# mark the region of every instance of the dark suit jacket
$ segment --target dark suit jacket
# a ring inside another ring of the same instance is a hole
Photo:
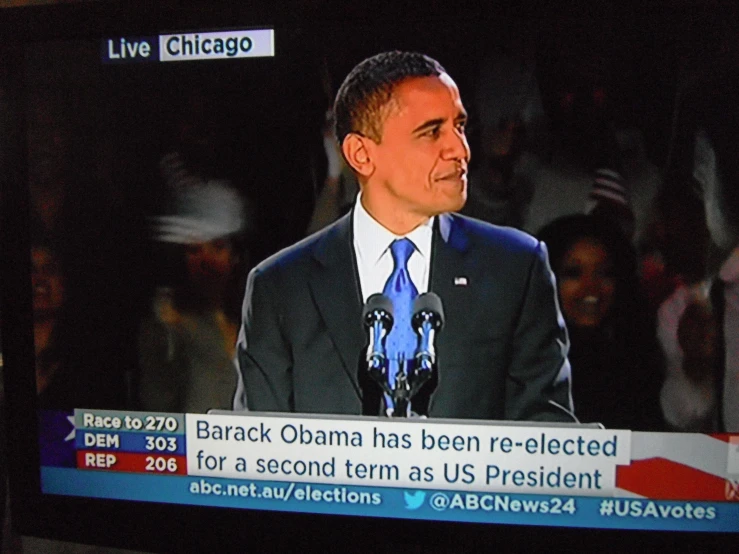
[[[427,402],[430,417],[506,420],[572,421],[569,375],[568,338],[556,298],[555,284],[543,243],[520,231],[491,225],[456,214],[438,216],[434,231],[429,289],[440,296],[445,310],[445,326],[437,336],[438,384]],[[237,348],[238,365],[244,382],[248,409],[255,411],[346,414],[379,413],[378,387],[365,384],[362,362],[368,340],[361,321],[362,301],[354,251],[351,213],[325,229],[264,261],[249,274],[243,308],[243,320]]]

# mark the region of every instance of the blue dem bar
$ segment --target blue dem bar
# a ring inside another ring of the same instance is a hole
[[[88,471],[56,467],[41,467],[43,493],[113,499],[280,511],[458,522],[510,524],[622,529],[685,531],[736,532],[739,519],[739,503],[683,502],[597,497],[570,497],[493,493],[473,493],[432,490],[298,483],[271,481],[249,481],[207,477],[151,475]]]

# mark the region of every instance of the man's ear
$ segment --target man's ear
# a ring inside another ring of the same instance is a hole
[[[356,133],[349,133],[344,139],[341,146],[343,155],[351,168],[359,175],[365,177],[371,176],[375,169],[371,154],[371,146],[367,143],[371,140]]]

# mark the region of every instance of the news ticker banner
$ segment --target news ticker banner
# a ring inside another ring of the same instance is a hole
[[[91,472],[59,467],[41,467],[41,477],[44,493],[110,499],[261,510],[457,522],[601,528],[723,532],[738,531],[739,503],[718,503],[690,501],[669,501],[626,498],[462,492],[415,487],[411,489],[278,481],[255,481],[220,478],[106,472],[100,471]]]
[[[150,36],[105,38],[101,42],[101,58],[104,63],[169,62],[262,57],[273,57],[275,54],[274,29],[254,29],[212,32],[198,32]]]
[[[616,489],[616,468],[630,463],[631,431],[575,427],[494,426],[478,422],[456,422],[416,419],[399,421],[382,418],[354,418],[300,417],[271,414],[230,415],[158,414],[75,410],[76,467],[80,469],[171,474],[253,480],[270,480],[350,485],[409,487],[420,485],[448,490],[501,491],[524,493],[562,493],[597,496],[613,495]]]
[[[42,418],[42,483],[44,492],[110,498],[331,513],[426,518],[456,521],[505,521],[515,513],[534,524],[670,529],[738,530],[739,494],[739,436],[622,432],[601,429],[494,425],[477,422],[367,418],[302,417],[273,414],[223,415],[170,414],[76,410],[73,417]],[[43,438],[43,428],[54,429]],[[60,455],[66,446],[71,453]]]

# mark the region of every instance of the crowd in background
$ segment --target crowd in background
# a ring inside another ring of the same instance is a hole
[[[313,59],[306,74],[302,58],[273,71],[265,60],[239,70],[250,75],[236,88],[211,67],[204,75],[169,74],[146,105],[131,113],[109,113],[102,97],[61,98],[58,92],[79,76],[93,80],[73,51],[67,78],[31,59],[35,83],[28,107],[34,325],[39,403],[45,408],[94,407],[190,412],[230,408],[237,376],[232,363],[247,270],[268,255],[335,220],[350,208],[358,189],[336,146],[330,114],[334,87],[356,60],[351,52],[328,51]],[[690,61],[676,63],[668,79],[658,75],[636,92],[617,82],[625,61],[614,51],[587,43],[537,43],[532,31],[502,34],[475,58],[454,62],[453,53],[436,55],[460,84],[470,117],[471,167],[466,215],[526,230],[546,243],[569,333],[575,411],[581,421],[640,430],[739,431],[739,396],[730,394],[739,384],[724,363],[737,340],[736,286],[739,269],[734,222],[718,222],[710,210],[712,169],[718,165],[727,187],[739,187],[738,175],[724,168],[725,145],[739,137],[739,128],[697,108],[707,103],[696,91],[730,100],[735,82],[694,75]],[[123,105],[131,107],[134,87],[152,76],[152,69],[139,69],[138,81],[118,68],[100,73],[122,90]],[[265,101],[264,90],[299,81],[300,86]],[[712,59],[718,67],[733,55],[720,40]],[[103,110],[107,117],[78,119],[73,114]],[[694,159],[703,160],[703,174],[693,172]],[[280,102],[293,102],[293,109],[280,111]],[[639,113],[657,113],[640,123]]]

